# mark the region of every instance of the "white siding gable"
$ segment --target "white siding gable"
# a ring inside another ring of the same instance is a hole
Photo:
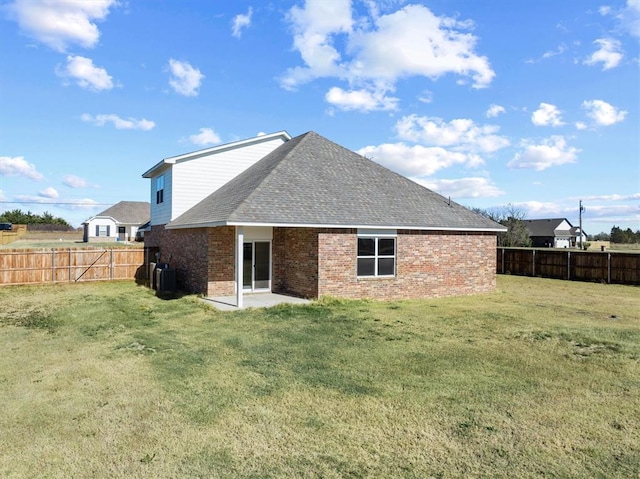
[[[166,159],[146,172],[143,177],[150,178],[151,225],[165,224],[176,218],[274,150],[291,137],[285,132],[256,138]],[[157,204],[156,178],[164,174],[164,197],[162,203]]]

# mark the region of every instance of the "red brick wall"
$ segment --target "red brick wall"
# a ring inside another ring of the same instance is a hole
[[[302,297],[314,298],[318,296],[318,243],[317,239],[318,229],[312,228],[274,228],[272,244],[272,291],[290,294]]]
[[[207,292],[207,264],[206,260],[208,248],[208,229],[198,228],[187,229],[167,230],[162,226],[152,226],[151,231],[145,233],[145,247],[159,247],[161,255],[160,262],[169,262],[170,267],[176,269],[176,277],[179,289],[188,292]]]
[[[229,227],[181,229],[167,230],[163,226],[152,226],[151,231],[145,233],[145,247],[159,247],[162,262],[167,262],[171,254],[170,267],[176,269],[178,287],[187,292],[200,293],[211,296],[233,295],[235,282],[235,228]]]
[[[208,281],[206,294],[209,296],[227,296],[235,294],[235,228],[231,226],[222,226],[224,227],[208,228]]]
[[[344,230],[339,233],[331,230],[319,234],[318,296],[335,296],[352,298],[403,299],[426,297],[438,297],[489,292],[496,288],[495,260],[496,234],[416,231],[400,230],[397,239],[396,276],[392,278],[356,278],[357,235],[355,231]]]
[[[272,291],[313,298],[324,296],[355,298],[400,299],[447,296],[488,292],[494,290],[496,283],[495,265],[496,235],[488,233],[468,233],[400,230],[397,239],[396,276],[392,278],[356,278],[357,235],[355,229],[281,228],[274,228],[272,247]],[[145,236],[145,246],[159,246],[164,262],[172,252],[171,266],[177,268],[179,287],[186,291],[203,293],[210,296],[233,295],[235,291],[235,228],[228,227],[176,230],[166,230],[155,225]]]

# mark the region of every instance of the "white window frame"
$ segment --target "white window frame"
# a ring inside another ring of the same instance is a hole
[[[166,175],[162,174],[157,177],[156,178],[156,204],[160,204],[164,202],[164,182],[165,176]]]
[[[392,278],[396,276],[397,272],[397,231],[393,230],[358,230],[356,241],[356,253],[358,247],[357,243],[359,239],[374,239],[374,255],[356,255],[356,274],[358,279],[373,278]],[[359,275],[357,271],[358,266],[357,263],[359,259],[374,259],[374,275]],[[394,248],[393,255],[379,255],[379,239],[394,239]],[[380,275],[378,269],[379,259],[393,259],[393,274],[388,274]]]

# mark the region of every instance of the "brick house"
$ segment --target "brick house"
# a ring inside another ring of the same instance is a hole
[[[240,306],[243,293],[268,291],[312,298],[327,296],[390,299],[433,297],[487,292],[495,289],[495,268],[496,234],[505,228],[313,132],[309,132],[292,139],[281,136],[281,144],[204,198],[163,224],[154,221],[152,208],[151,230],[145,234],[145,246],[158,249],[163,259],[171,258],[171,266],[177,268],[179,285],[185,290],[211,296],[236,295]],[[144,174],[152,180],[152,202],[158,199],[153,184],[159,170]]]

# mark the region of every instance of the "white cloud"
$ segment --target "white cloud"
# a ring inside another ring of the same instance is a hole
[[[44,178],[40,172],[38,172],[34,164],[28,162],[22,157],[14,157],[0,156],[0,175],[7,176],[23,176],[38,181]]]
[[[88,182],[83,178],[73,175],[66,175],[63,179],[63,184],[68,187],[73,188],[85,188],[89,186]]]
[[[49,187],[45,189],[39,192],[38,191],[38,196],[45,198],[52,199],[58,198],[59,196],[58,192],[52,187]]]
[[[489,108],[486,113],[486,117],[488,118],[492,118],[496,117],[500,114],[506,113],[506,109],[502,106],[495,104],[491,104]]]
[[[61,77],[74,79],[79,86],[88,90],[99,91],[112,89],[114,85],[112,78],[105,69],[94,65],[91,59],[80,56],[68,55],[66,67],[63,68],[59,66],[55,71]]]
[[[593,43],[599,46],[599,49],[594,52],[590,57],[584,60],[584,64],[594,66],[601,62],[602,65],[602,69],[607,70],[616,67],[621,61],[624,55],[620,52],[621,48],[621,44],[618,40],[610,38],[602,38],[594,41]]]
[[[246,14],[239,14],[234,17],[232,24],[232,37],[240,38],[242,34],[242,30],[250,26],[253,12],[253,10],[250,6]]]
[[[82,121],[92,123],[97,126],[103,126],[108,123],[112,123],[116,129],[127,129],[150,130],[155,127],[155,122],[144,119],[139,120],[132,118],[123,119],[114,114],[99,114],[94,116],[89,114],[83,114],[81,117]]]
[[[186,96],[197,96],[199,92],[198,91],[205,76],[196,68],[195,68],[187,62],[170,59],[169,62],[169,66],[172,76],[169,81],[170,86],[179,94]]]
[[[588,126],[586,123],[579,121],[575,123],[575,125],[576,129],[580,130],[584,130],[588,128]]]
[[[325,99],[327,102],[343,110],[352,110],[371,111],[380,110],[384,111],[393,110],[397,110],[398,98],[386,96],[386,92],[383,90],[376,91],[360,90],[354,90],[346,91],[338,87],[333,87],[326,94]]]
[[[594,120],[595,123],[600,126],[609,126],[623,121],[628,112],[619,110],[611,104],[601,100],[591,100],[582,102],[582,108],[587,111],[587,116]]]
[[[117,0],[66,0],[62,1],[46,0],[16,0],[7,7],[11,15],[18,23],[22,32],[58,51],[64,52],[69,45],[79,45],[85,48],[92,48],[97,44],[100,34],[96,21],[104,20],[107,16],[111,7],[117,5]]]
[[[95,200],[89,199],[61,199],[57,196],[51,197],[43,195],[41,191],[38,195],[16,195],[13,200],[26,204],[53,204],[58,208],[66,210],[83,210],[95,208],[98,204]]]
[[[472,22],[436,16],[426,7],[419,5],[408,5],[388,15],[378,15],[377,8],[369,8],[370,16],[354,19],[350,0],[330,1],[308,0],[303,7],[293,6],[288,16],[294,34],[293,47],[300,53],[303,65],[288,69],[281,79],[281,86],[286,89],[294,89],[300,85],[318,78],[336,78],[348,82],[351,91],[374,98],[382,91],[394,91],[396,82],[400,79],[414,76],[423,76],[434,80],[449,73],[456,75],[465,83],[470,80],[474,89],[488,86],[495,75],[486,57],[477,55],[475,51],[477,38],[466,30],[473,26]],[[327,99],[335,97],[337,90],[333,89],[333,94],[327,94]],[[380,103],[373,102],[374,107],[380,109]],[[353,105],[353,101],[345,100],[345,104]]]
[[[221,142],[221,139],[217,133],[213,129],[209,128],[200,128],[199,133],[189,136],[189,140],[194,144],[203,146],[206,145],[217,144]]]
[[[573,200],[577,201],[581,199],[586,202],[591,201],[640,201],[640,193],[634,193],[636,194],[624,195],[617,194],[605,195],[596,195],[576,197]]]
[[[471,119],[454,119],[447,123],[443,119],[435,117],[420,117],[416,115],[410,115],[402,118],[397,122],[395,128],[400,138],[405,140],[439,146],[452,146],[459,150],[489,153],[494,152],[509,145],[509,140],[496,134],[499,130],[499,126],[491,125],[478,126]]]
[[[640,37],[640,0],[627,0],[626,6],[620,13],[618,17],[623,27],[630,34],[636,37]]]
[[[556,106],[551,104],[545,103],[540,103],[538,110],[534,111],[531,118],[532,123],[537,126],[552,126],[556,127],[564,125],[564,123],[561,118],[561,113]]]
[[[426,147],[419,145],[408,146],[403,143],[394,144],[383,144],[376,146],[367,146],[358,150],[358,153],[392,170],[409,177],[418,177],[429,176],[442,169],[458,164],[472,166],[479,166],[484,162],[476,155],[452,151],[439,147]]]
[[[563,136],[553,136],[545,140],[540,144],[534,144],[528,140],[523,141],[524,151],[517,153],[513,159],[506,165],[511,168],[533,168],[539,171],[552,167],[568,163],[574,163],[577,159],[577,154],[580,150],[574,147],[569,147]]]
[[[490,182],[487,178],[479,177],[467,177],[469,178],[432,180],[428,179],[412,178],[412,180],[442,195],[458,199],[463,198],[473,198],[496,197],[506,194],[501,190]]]

